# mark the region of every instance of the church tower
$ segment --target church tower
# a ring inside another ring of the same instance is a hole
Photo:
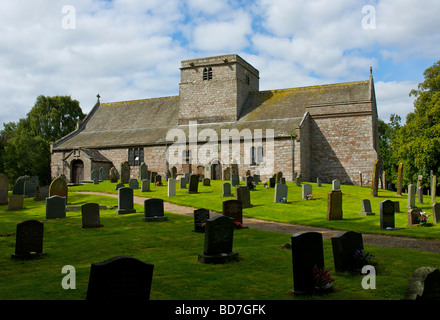
[[[204,58],[187,60],[181,61],[181,81],[179,85],[179,94],[180,98],[179,113],[179,124],[188,124],[189,121],[197,121],[197,123],[234,122],[238,120],[239,115],[249,93],[254,92],[259,90],[259,71],[253,67],[239,56],[234,54]]]

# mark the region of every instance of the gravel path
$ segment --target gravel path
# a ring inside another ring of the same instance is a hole
[[[369,245],[381,246],[397,248],[405,248],[431,252],[440,253],[440,240],[430,240],[409,238],[403,237],[374,234],[369,234],[363,233],[363,243]],[[337,235],[343,231],[339,230],[327,229],[323,228],[275,222],[256,219],[243,217],[243,225],[244,225],[250,228],[255,228],[263,230],[293,235],[299,233],[312,231],[322,233],[323,239],[328,240],[332,237]],[[197,208],[187,207],[166,202],[164,202],[164,210],[170,212],[189,216],[193,216],[193,211]],[[93,194],[117,198],[119,195],[96,192],[85,192],[83,193]],[[134,196],[134,202],[143,205],[145,197]],[[212,212],[209,213],[213,216],[221,213]]]

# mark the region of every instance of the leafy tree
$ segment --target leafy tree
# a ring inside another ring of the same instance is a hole
[[[385,172],[386,177],[386,181],[396,181],[397,173],[397,166],[394,165],[396,161],[393,152],[392,142],[396,134],[400,128],[400,123],[401,119],[399,115],[392,114],[390,117],[390,123],[387,123],[380,119],[379,119],[378,123],[379,141],[379,154],[383,161],[383,169]]]

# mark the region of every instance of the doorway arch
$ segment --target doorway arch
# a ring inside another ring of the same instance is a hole
[[[71,182],[75,184],[79,184],[83,179],[84,181],[84,164],[82,160],[76,159],[77,160],[73,160],[71,164]]]

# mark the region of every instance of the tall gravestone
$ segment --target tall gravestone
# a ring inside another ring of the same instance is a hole
[[[24,188],[25,180],[26,182],[29,178],[29,176],[25,175],[26,176],[21,176],[18,178],[17,179],[12,190],[12,194],[20,195],[24,195]]]
[[[312,185],[308,184],[303,184],[302,187],[302,199],[304,200],[308,200],[308,196],[311,195],[312,195]]]
[[[304,232],[306,233],[296,234],[291,237],[292,258],[293,270],[293,278],[294,288],[293,293],[297,295],[311,294],[314,290],[314,285],[313,270],[315,266],[321,269],[324,269],[324,260],[323,249],[322,234],[317,232]]]
[[[204,233],[205,231],[205,225],[207,220],[210,219],[210,215],[209,210],[205,209],[201,208],[203,209],[198,209],[194,210],[194,230],[195,232]]]
[[[378,196],[379,180],[380,171],[379,162],[378,160],[375,160],[373,167],[372,178],[371,191],[371,195],[372,197],[376,197]]]
[[[433,175],[431,179],[431,203],[436,203],[436,194],[437,180],[436,175]]]
[[[125,161],[121,163],[120,170],[120,177],[121,183],[128,184],[130,179],[130,171],[131,169],[129,164],[128,161]]]
[[[110,170],[109,177],[111,183],[117,183],[119,179],[118,177],[118,173],[116,169],[117,168],[112,167]]]
[[[395,227],[394,205],[394,202],[390,200],[385,200],[381,202],[380,203],[380,228],[383,229],[394,229]]]
[[[223,201],[222,206],[222,211],[223,215],[233,219],[235,223],[236,222],[241,224],[242,225],[243,224],[242,207],[242,202],[238,200],[226,200],[228,201]]]
[[[187,184],[188,182],[187,178],[183,177],[181,177],[181,180],[180,178],[179,183],[180,189],[185,189],[187,188]]]
[[[288,186],[284,184],[279,183],[275,185],[274,197],[274,201],[275,203],[279,203],[283,201],[283,199],[286,199],[287,202],[288,188]]]
[[[8,197],[9,181],[5,175],[1,173],[0,174],[0,206],[3,205],[7,205],[8,203]]]
[[[436,223],[440,223],[440,203],[434,203],[432,206],[432,210],[433,222]]]
[[[16,232],[16,241],[15,252],[12,256],[12,258],[19,259],[25,259],[23,260],[40,258],[44,254],[43,249],[44,224],[36,220],[27,220],[17,224]]]
[[[167,192],[167,196],[170,197],[171,197],[176,195],[176,179],[172,178],[169,178],[168,181]]]
[[[275,182],[276,179],[273,177],[269,179],[269,187],[271,188],[275,188],[276,184],[276,180]]]
[[[65,197],[57,196],[59,195],[55,195],[50,197],[46,198],[46,220],[49,219],[54,219],[65,218],[66,216],[66,201]]]
[[[340,190],[340,181],[338,179],[334,179],[333,181],[332,179],[332,190]]]
[[[328,194],[327,211],[327,215],[326,217],[328,221],[334,220],[338,220],[342,219],[343,215],[342,202],[342,192],[339,190],[330,190]]]
[[[234,220],[226,216],[220,215],[206,221],[205,232],[204,253],[198,255],[198,261],[204,263],[223,263],[232,261],[238,259],[238,253],[233,251]]]
[[[252,205],[250,199],[250,191],[249,187],[241,186],[242,187],[238,187],[235,189],[236,199],[242,202],[242,208],[247,208],[252,207]]]
[[[67,185],[66,180],[59,176],[52,181],[49,187],[49,197],[56,195],[63,197],[65,197],[66,203],[67,205],[68,201],[68,189]]]
[[[86,300],[91,301],[126,301],[130,302],[139,301],[146,301],[150,299],[150,295],[154,265],[152,264],[143,262],[135,258],[128,256],[117,256],[101,262],[91,264]]]
[[[403,163],[399,163],[398,169],[397,186],[396,184],[397,191],[397,195],[400,196],[402,195],[402,188],[403,170]]]
[[[144,214],[143,221],[146,222],[158,222],[165,221],[168,219],[167,218],[164,214],[164,204],[163,199],[155,198],[149,198],[151,199],[146,199],[144,202]]]
[[[363,249],[363,243],[362,234],[357,232],[349,231],[344,231],[336,236],[331,238],[333,253],[334,263],[336,272],[352,272],[357,271],[358,268],[363,266],[358,266],[354,256],[355,251]]]
[[[122,187],[118,189],[118,208],[116,211],[117,214],[124,214],[135,213],[136,211],[134,208],[133,193],[133,189],[128,187]]]
[[[191,193],[190,194],[194,193],[198,193],[198,187],[199,179],[198,175],[194,174],[191,174],[190,177],[188,189],[187,193]]]
[[[82,228],[98,228],[103,226],[100,221],[100,211],[99,204],[97,203],[86,203],[88,204],[84,204],[81,206],[82,224]]]
[[[99,176],[97,171],[96,170],[92,170],[91,172],[90,179],[93,181],[100,178],[99,177]]]
[[[412,184],[411,183],[408,187],[407,206],[406,208],[410,209],[415,208],[415,200],[416,190],[416,186]]]
[[[231,197],[234,195],[231,192],[231,184],[227,182],[226,182],[222,184],[222,197]]]
[[[145,179],[149,179],[150,177],[148,175],[148,167],[143,161],[142,164],[140,166],[140,179],[141,181]]]
[[[423,189],[422,187],[418,187],[417,190],[417,194],[418,202],[419,204],[423,204]]]
[[[317,180],[317,187],[322,187],[322,181],[320,177],[318,177]]]
[[[25,197],[34,197],[36,188],[37,187],[39,186],[39,182],[38,177],[34,177],[24,181],[24,193],[23,193]]]

